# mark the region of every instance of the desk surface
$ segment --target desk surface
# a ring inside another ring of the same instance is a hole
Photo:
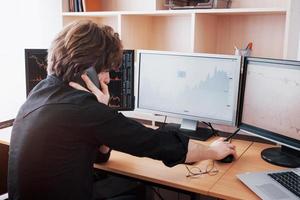
[[[186,177],[187,171],[183,164],[178,165],[171,168],[167,167],[160,161],[153,160],[148,158],[141,158],[122,153],[121,152],[113,151],[111,156],[108,162],[103,164],[95,164],[95,167],[103,170],[136,178],[142,180],[151,182],[191,192],[205,194],[207,195],[209,190],[232,166],[235,162],[228,164],[215,162],[215,168],[219,170],[218,174],[214,176],[207,175],[202,175],[196,178]],[[242,155],[252,143],[248,141],[235,140],[234,143],[236,146],[238,156]],[[188,167],[196,166],[204,170],[209,161],[202,161]],[[208,141],[203,143],[210,143],[212,140]]]
[[[250,147],[240,158],[210,190],[208,195],[213,196],[220,198],[229,199],[240,199],[255,200],[260,198],[256,195],[235,176],[238,174],[248,172],[255,172],[273,170],[280,170],[285,168],[277,166],[268,163],[261,158],[260,153],[262,150],[268,147],[272,147],[270,145],[259,143],[253,143]]]
[[[6,128],[0,129],[0,144],[9,145],[10,143],[11,133],[12,127],[8,127]]]

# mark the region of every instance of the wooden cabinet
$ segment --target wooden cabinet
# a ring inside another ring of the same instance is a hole
[[[253,49],[252,56],[296,59],[298,54],[298,42],[300,26],[300,4],[298,0],[232,0],[232,4],[230,9],[200,9],[178,10],[168,10],[164,5],[164,0],[97,0],[89,0],[97,3],[98,11],[88,12],[68,12],[68,0],[62,0],[63,11],[62,16],[64,25],[76,20],[85,19],[89,19],[99,24],[106,24],[112,26],[120,35],[125,48],[138,49],[167,50],[185,52],[218,53],[216,54],[234,54],[234,46],[241,48],[246,46],[249,42],[253,42]]]

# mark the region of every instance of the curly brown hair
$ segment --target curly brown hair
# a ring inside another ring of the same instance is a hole
[[[51,44],[50,48],[48,50],[48,66],[47,68],[48,74],[54,74],[59,77],[68,82],[74,80],[78,75],[82,74],[84,70],[92,66],[96,69],[97,73],[111,70],[120,66],[122,59],[122,44],[117,33],[109,26],[104,25],[100,25],[88,20],[79,20],[81,21],[76,21],[66,26],[56,37]]]

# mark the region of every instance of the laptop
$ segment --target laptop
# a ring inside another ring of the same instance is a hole
[[[264,200],[296,200],[300,199],[300,168],[293,168],[295,169],[282,170],[278,171],[260,172],[250,172],[236,175],[237,177],[257,195]]]

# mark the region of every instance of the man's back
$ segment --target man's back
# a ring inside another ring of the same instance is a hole
[[[12,133],[9,157],[9,166],[8,183],[10,200],[22,199],[92,199],[93,182],[92,177],[94,160],[99,147],[104,144],[113,149],[138,156],[162,160],[166,165],[171,166],[184,162],[187,150],[188,138],[175,132],[164,132],[148,128],[113,111],[107,106],[98,102],[93,94],[73,89],[53,75],[49,77],[36,86],[25,103],[21,108],[15,121]]]
[[[88,199],[87,195],[91,195],[92,181],[92,167],[93,161],[98,145],[91,134],[89,136],[88,127],[84,127],[82,118],[85,114],[85,105],[93,104],[93,100],[97,105],[97,109],[100,105],[90,94],[73,90],[68,90],[64,84],[52,77],[42,82],[34,91],[20,110],[13,126],[10,150],[9,169],[9,175],[10,199],[19,199],[14,197],[25,199]]]

